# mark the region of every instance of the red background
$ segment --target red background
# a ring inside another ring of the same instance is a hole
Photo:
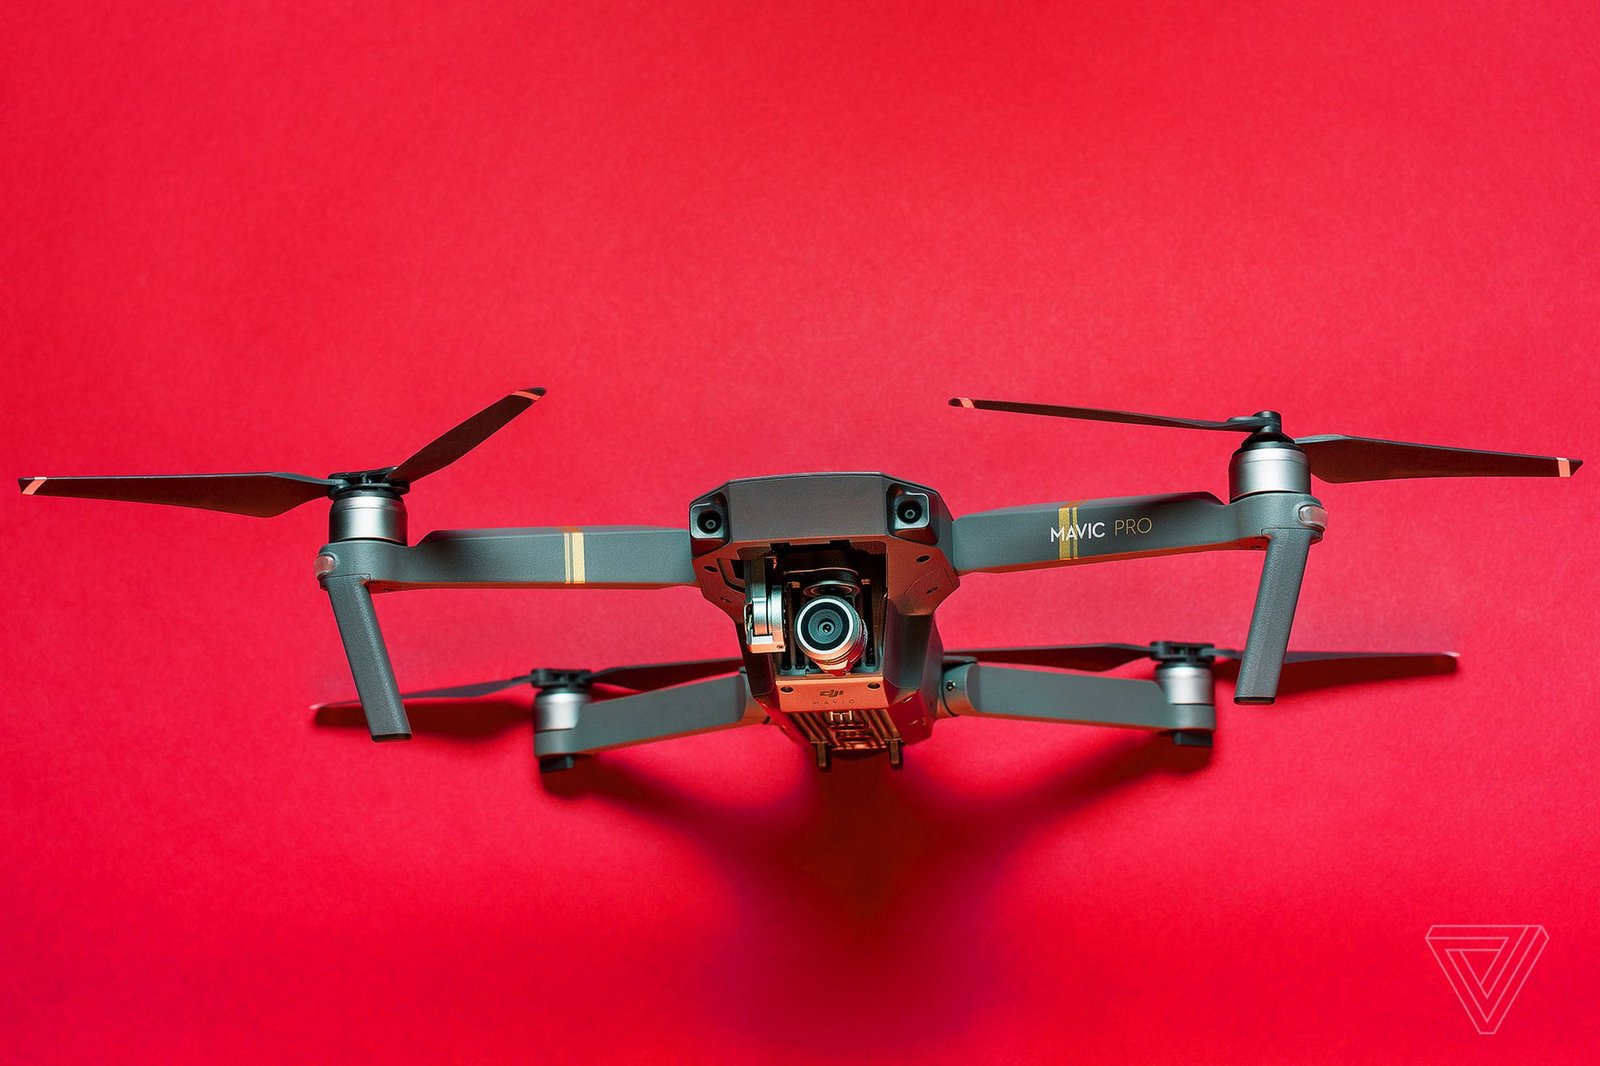
[[[1340,432],[1595,457],[1600,38],[1592,4],[740,4],[606,6],[19,4],[0,36],[0,343],[9,382],[0,445],[6,475],[281,469],[315,473],[391,462],[509,387],[549,386],[547,402],[411,497],[412,528],[684,521],[688,499],[730,477],[811,469],[879,469],[937,486],[957,513],[1017,503],[1191,489],[1226,492],[1222,437],[955,411],[957,393],[1222,417],[1274,406],[1296,433]],[[1326,486],[1332,530],[1311,559],[1295,645],[1459,650],[1459,675],[1309,693],[1267,710],[1224,705],[1209,761],[1132,734],[1011,722],[944,721],[900,776],[874,761],[820,776],[773,730],[738,731],[610,754],[576,781],[539,781],[525,725],[375,748],[357,731],[316,726],[306,705],[350,690],[331,617],[309,569],[326,521],[317,504],[270,522],[168,508],[0,497],[5,742],[0,745],[0,1030],[6,1058],[57,1060],[420,1058],[777,1061],[870,1055],[887,1060],[1572,1061],[1596,1051],[1600,937],[1596,907],[1594,471],[1574,479]],[[659,593],[416,592],[379,601],[402,684],[443,684],[555,666],[729,654],[724,618],[687,588]],[[940,615],[950,644],[1244,638],[1259,555],[1235,553],[968,579]],[[1478,1037],[1423,942],[1432,923],[1543,923],[1552,940],[1499,1035]]]

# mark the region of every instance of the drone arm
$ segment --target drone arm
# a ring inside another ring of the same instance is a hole
[[[1270,530],[1255,606],[1234,695],[1236,703],[1269,704],[1275,702],[1280,674],[1289,640],[1292,623],[1311,546],[1319,531],[1303,526]]]
[[[358,575],[327,577],[323,582],[331,603],[372,739],[378,741],[411,739],[411,730],[368,589]]]
[[[1264,516],[1257,496],[1227,506],[1206,492],[1039,504],[971,514],[954,519],[952,534],[952,556],[959,573],[1015,571],[1148,556],[1248,547],[1261,541]]]
[[[560,723],[539,721],[535,739],[536,754],[540,757],[575,755],[764,722],[765,715],[751,695],[744,675],[740,674],[582,705],[575,714]]]
[[[340,540],[323,547],[320,566],[335,574],[361,574],[373,592],[428,588],[575,588],[651,589],[695,584],[687,530],[669,528],[619,526],[447,531],[432,533],[412,547],[380,540]]]
[[[1158,731],[1193,730],[1209,732],[1215,729],[1215,711],[1213,703],[1172,702],[1159,684],[1152,681],[1086,676],[968,662],[951,667],[944,674],[942,693],[946,711],[951,715],[1010,718]]]
[[[1019,570],[1207,550],[1263,548],[1267,549],[1235,698],[1240,703],[1273,703],[1311,543],[1321,538],[1326,515],[1315,497],[1299,492],[1265,491],[1241,497],[1226,505],[1208,494],[1137,497],[1030,506],[970,515],[954,520],[953,557],[959,572]]]
[[[412,735],[371,597],[374,592],[426,588],[562,588],[567,587],[660,588],[693,583],[687,531],[645,527],[592,527],[584,528],[453,531],[432,534],[414,547],[373,539],[346,539],[327,544],[317,558],[317,575],[328,595],[373,740],[406,740]]]

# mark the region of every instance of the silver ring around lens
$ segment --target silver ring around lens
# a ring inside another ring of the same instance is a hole
[[[864,650],[865,632],[861,617],[852,604],[842,598],[823,595],[809,600],[796,616],[792,631],[800,648],[817,667],[829,673],[840,674],[848,672],[861,658]],[[846,629],[843,639],[825,648],[818,646],[807,637],[807,624],[815,613],[832,607],[843,617]]]

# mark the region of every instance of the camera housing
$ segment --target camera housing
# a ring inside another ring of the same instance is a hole
[[[928,735],[937,712],[937,685],[944,653],[933,625],[933,611],[959,583],[946,551],[952,518],[934,490],[876,473],[793,475],[733,480],[692,502],[689,525],[696,580],[706,598],[724,610],[737,625],[750,692],[779,727],[801,742],[823,745],[838,754],[880,750]]]

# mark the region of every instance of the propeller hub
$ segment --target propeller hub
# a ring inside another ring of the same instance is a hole
[[[390,475],[396,468],[391,467],[378,469],[330,474],[327,480],[337,483],[329,494],[335,496],[344,492],[377,489],[402,494],[410,490],[410,483],[390,480]]]
[[[530,679],[532,686],[541,692],[588,692],[591,686],[592,672],[588,670],[545,668],[539,668],[532,672]]]
[[[1160,664],[1209,664],[1215,660],[1217,651],[1215,645],[1207,643],[1190,643],[1167,641],[1156,641],[1150,647],[1150,657]]]

